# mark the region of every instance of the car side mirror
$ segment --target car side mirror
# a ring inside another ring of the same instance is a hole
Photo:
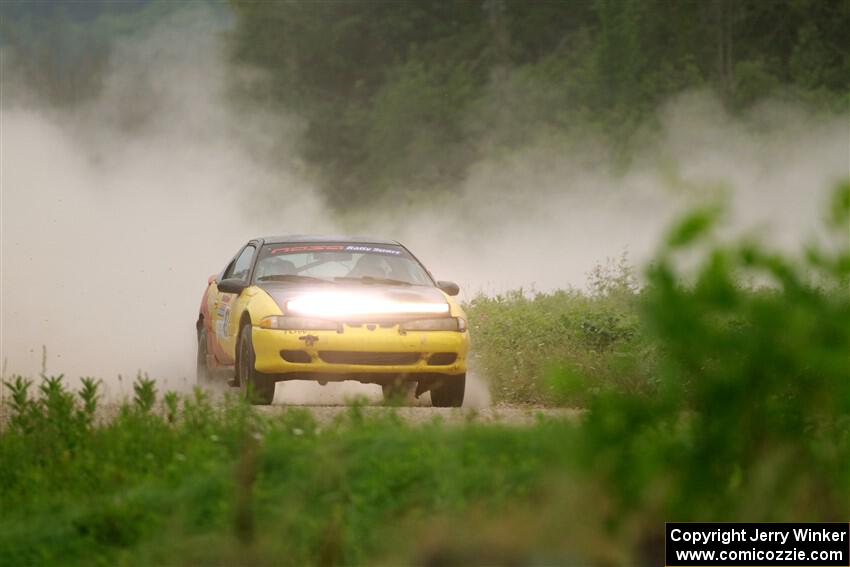
[[[244,280],[237,278],[227,278],[220,281],[217,285],[219,292],[228,293],[240,294],[249,284]]]
[[[450,296],[454,296],[458,295],[460,290],[459,286],[455,283],[450,281],[437,281],[437,287]]]

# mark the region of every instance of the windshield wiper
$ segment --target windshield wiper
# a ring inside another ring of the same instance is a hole
[[[329,280],[322,278],[315,277],[296,274],[279,274],[277,275],[271,275],[259,277],[256,280],[261,282],[266,281],[310,281],[328,283],[334,283]]]
[[[396,285],[411,286],[411,283],[406,281],[388,278],[378,278],[370,276],[354,277],[349,277],[335,277],[334,281],[352,281],[370,284]]]

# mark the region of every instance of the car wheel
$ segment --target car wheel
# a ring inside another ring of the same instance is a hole
[[[384,401],[389,403],[406,404],[412,402],[415,393],[417,382],[412,382],[396,380],[385,383],[381,384]]]
[[[464,398],[466,374],[449,377],[441,381],[436,383],[431,391],[432,406],[437,407],[461,407]]]
[[[238,377],[241,391],[244,397],[256,405],[270,405],[273,400],[275,388],[275,382],[268,377],[258,373],[255,369],[255,354],[253,350],[251,324],[246,324],[241,329],[238,342]]]
[[[208,385],[211,381],[211,373],[207,363],[208,345],[207,334],[206,329],[202,327],[198,334],[197,358],[196,373],[196,383],[203,386]]]

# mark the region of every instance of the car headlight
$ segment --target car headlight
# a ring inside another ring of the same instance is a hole
[[[449,305],[445,301],[439,302],[418,302],[398,301],[377,295],[362,293],[328,291],[326,292],[316,292],[292,299],[286,302],[285,313],[299,316],[335,319],[346,318],[358,318],[376,316],[417,315],[424,317],[434,317],[448,314],[450,310]]]
[[[422,319],[404,322],[400,324],[400,330],[404,332],[409,331],[451,331],[464,332],[466,329],[466,322],[463,318],[457,317],[444,317],[442,318]]]
[[[338,323],[331,321],[320,319],[310,318],[279,316],[270,316],[261,320],[259,326],[266,329],[291,330],[338,330]]]

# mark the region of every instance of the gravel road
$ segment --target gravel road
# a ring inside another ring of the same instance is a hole
[[[445,423],[462,423],[466,422],[489,423],[500,423],[512,425],[532,425],[540,416],[578,418],[581,414],[581,410],[560,408],[541,408],[521,406],[498,406],[483,408],[435,408],[427,406],[419,406],[390,408],[378,405],[366,405],[361,410],[367,415],[374,415],[393,410],[410,424],[425,424],[437,419]],[[262,412],[270,415],[294,407],[309,410],[321,424],[330,422],[347,411],[348,407],[344,405],[274,405],[257,408]]]
[[[493,405],[485,385],[471,376],[467,383],[467,389],[463,408],[431,408],[429,394],[425,393],[418,399],[412,399],[402,406],[394,408],[398,415],[410,423],[415,424],[427,423],[437,418],[447,423],[478,422],[492,423],[496,422],[514,425],[532,425],[541,415],[555,417],[579,417],[582,410],[561,408],[545,408],[526,405]],[[259,407],[262,412],[272,414],[283,411],[288,407],[308,408],[320,422],[328,422],[347,411],[348,402],[357,398],[363,405],[362,410],[366,415],[390,411],[384,404],[380,387],[347,382],[323,386],[309,382],[278,383],[273,406]]]

